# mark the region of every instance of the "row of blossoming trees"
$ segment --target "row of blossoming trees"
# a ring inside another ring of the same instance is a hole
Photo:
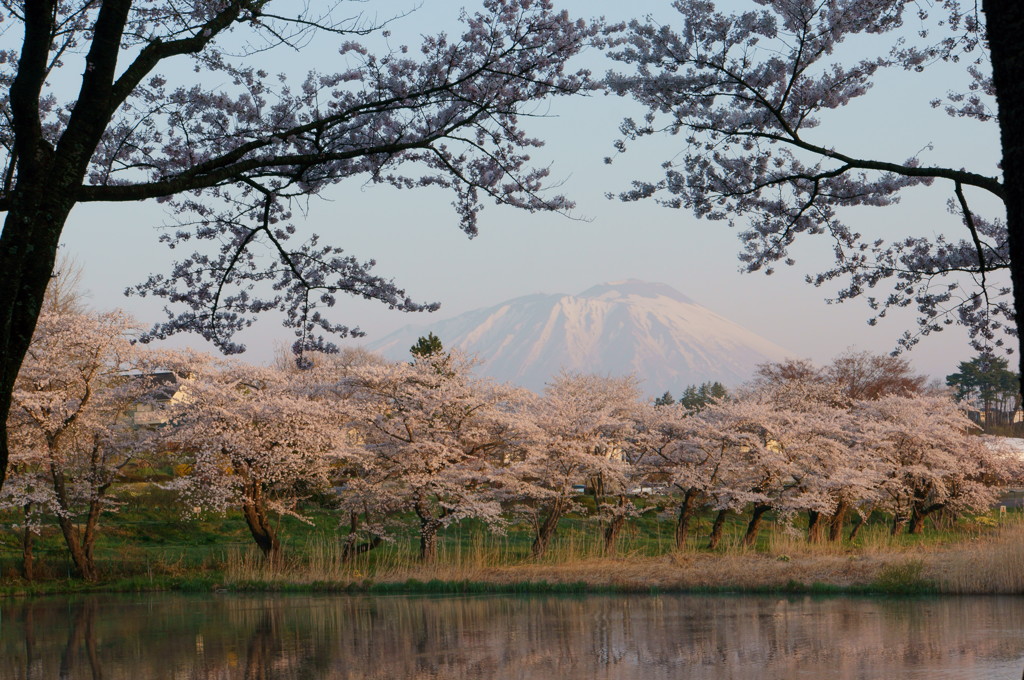
[[[566,514],[583,511],[581,484],[593,496],[606,551],[610,553],[628,520],[656,505],[673,512],[677,545],[684,546],[698,511],[714,514],[709,546],[718,546],[728,513],[749,513],[744,542],[753,545],[767,513],[787,522],[805,516],[809,540],[842,539],[844,527],[875,510],[890,514],[894,531],[920,532],[931,513],[985,512],[1019,469],[1018,460],[970,433],[972,425],[946,395],[926,391],[899,360],[848,353],[823,370],[804,362],[767,365],[752,384],[696,412],[678,404],[644,402],[634,379],[567,374],[555,378],[542,395],[474,376],[474,361],[423,342],[410,362],[391,363],[360,353],[321,358],[304,368],[257,367],[200,356],[149,352],[130,342],[132,324],[123,315],[66,311],[44,315],[19,380],[10,424],[15,446],[13,473],[0,498],[8,513],[19,512],[27,573],[31,574],[33,534],[46,522],[58,525],[77,571],[85,578],[97,578],[93,549],[102,514],[116,509],[113,490],[124,467],[149,455],[171,456],[182,473],[167,485],[180,493],[182,512],[238,510],[263,554],[273,557],[281,552],[273,515],[304,516],[313,498],[328,498],[347,528],[346,556],[370,549],[414,523],[423,560],[435,558],[439,530],[471,517],[499,531],[513,521],[533,528],[532,555],[544,555]],[[140,426],[138,415],[160,402],[160,426]],[[174,399],[153,377],[169,373],[177,375]]]

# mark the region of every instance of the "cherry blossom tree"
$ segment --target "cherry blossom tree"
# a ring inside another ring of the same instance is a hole
[[[163,357],[142,351],[132,341],[131,334],[140,332],[136,324],[122,313],[95,314],[66,311],[43,313],[13,393],[14,407],[8,419],[11,434],[14,477],[10,486],[5,486],[0,503],[24,509],[24,562],[27,574],[31,572],[31,534],[46,517],[53,517],[60,529],[77,574],[90,581],[99,577],[94,558],[94,547],[103,513],[117,509],[107,493],[123,467],[153,448],[153,434],[134,425],[131,412],[159,396],[149,376]]]
[[[707,430],[713,426],[709,420],[693,418],[693,412],[680,402],[672,403],[656,400],[654,404],[644,405],[638,413],[635,443],[642,464],[648,472],[648,483],[668,486],[682,494],[679,506],[674,535],[677,550],[685,548],[690,523],[699,507],[706,502],[710,489],[718,483],[718,475],[729,449],[726,438],[720,432],[713,434]],[[707,408],[709,404],[703,402],[700,409]]]
[[[854,415],[865,436],[864,444],[880,461],[883,475],[876,489],[879,505],[893,515],[892,533],[896,534],[905,526],[911,535],[922,531],[926,518],[939,510],[985,512],[997,501],[999,487],[1019,473],[1020,464],[1010,452],[997,450],[986,446],[984,439],[971,433],[975,426],[950,398],[942,396],[888,396],[878,400],[859,402],[854,409]]]
[[[765,514],[773,510],[785,518],[803,510],[812,513],[812,518],[831,513],[835,506],[830,485],[841,482],[840,472],[845,469],[845,455],[848,449],[842,411],[825,405],[804,393],[784,395],[750,391],[706,410],[694,418],[703,425],[696,433],[696,447],[717,455],[716,485],[709,491],[718,510],[741,510],[749,504],[753,507],[743,542],[754,546]],[[718,450],[726,450],[726,456],[718,455]]]
[[[760,365],[751,387],[776,403],[798,412],[812,411],[820,415],[831,414],[834,437],[844,437],[845,444],[837,449],[838,457],[818,458],[821,473],[810,478],[814,484],[831,496],[834,506],[830,517],[825,517],[819,509],[807,508],[810,540],[820,539],[827,518],[830,540],[840,541],[847,514],[852,510],[858,510],[878,481],[877,458],[857,445],[862,434],[858,429],[856,419],[846,412],[859,400],[874,399],[889,395],[910,396],[923,392],[925,378],[912,372],[907,361],[903,358],[860,351],[848,350],[820,368],[808,360],[789,360]]]
[[[346,458],[349,477],[342,505],[354,512],[371,510],[375,515],[414,512],[419,523],[420,559],[428,563],[436,558],[438,530],[471,517],[499,530],[503,526],[502,501],[508,499],[507,487],[517,484],[504,468],[526,447],[524,412],[525,391],[472,376],[474,360],[458,353],[414,355],[414,362],[355,367],[345,382],[347,396],[340,407],[354,430]]]
[[[943,0],[925,5],[897,0],[823,0],[756,0],[748,11],[723,13],[709,0],[676,0],[677,28],[638,20],[612,42],[611,57],[632,70],[610,74],[604,82],[612,92],[634,98],[649,110],[644,119],[624,121],[620,152],[633,140],[663,132],[681,137],[681,149],[666,161],[662,178],[638,181],[620,196],[627,201],[653,197],[668,206],[688,209],[701,218],[746,224],[740,258],[747,270],[771,272],[777,261],[792,264],[790,247],[802,235],[826,235],[835,252],[835,265],[807,278],[816,285],[845,280],[835,300],[865,297],[874,314],[872,323],[894,308],[917,307],[918,330],[904,334],[900,345],[910,347],[921,337],[955,321],[966,325],[978,347],[1003,344],[1003,330],[1014,335],[1024,314],[1024,207],[1020,195],[1023,144],[1019,140],[1024,104],[1018,70],[1021,59],[1017,29],[1024,25],[1024,10],[1017,3],[997,2],[971,3]],[[855,141],[845,145],[821,131],[835,111],[868,95],[875,80],[887,71],[921,72],[935,68],[959,71],[948,93],[937,93],[931,104],[970,124],[996,125],[997,113],[1003,140],[1002,168],[930,165],[925,150],[902,157],[866,156]],[[900,239],[861,233],[847,223],[853,206],[892,206],[911,188],[933,185],[944,194],[962,230],[960,237],[928,234]],[[1000,210],[985,216],[974,207],[986,201],[1005,204],[1007,222]],[[1009,270],[1017,295],[1005,283]]]
[[[16,375],[29,345],[64,226],[77,203],[161,200],[180,218],[181,228],[163,238],[171,247],[193,243],[198,250],[177,263],[169,275],[155,275],[133,291],[162,296],[176,306],[148,337],[194,330],[228,353],[242,350],[233,335],[261,311],[281,308],[297,336],[296,349],[330,348],[326,337],[360,333],[325,313],[341,294],[357,295],[408,311],[436,308],[412,300],[391,281],[371,273],[372,261],[363,262],[312,235],[296,241],[291,209],[343,180],[356,177],[401,188],[432,186],[452,191],[461,229],[473,236],[484,198],[529,210],[567,210],[571,205],[564,197],[542,193],[548,170],[530,165],[529,151],[542,143],[524,132],[519,120],[546,97],[575,93],[587,85],[587,72],[567,70],[566,64],[591,38],[595,30],[555,9],[549,0],[482,0],[480,11],[461,13],[462,33],[424,37],[419,46],[389,45],[375,55],[358,40],[384,27],[348,13],[346,2],[301,3],[267,0],[67,0],[2,3],[3,34],[0,64],[0,149],[3,155],[0,209],[6,212],[0,247],[0,482],[9,454],[4,428]],[[338,71],[276,74],[288,61],[274,58],[317,39],[336,42]]]
[[[574,486],[586,484],[592,489],[605,523],[604,535],[606,550],[611,551],[631,507],[626,495],[629,484],[630,461],[627,443],[635,427],[635,412],[639,406],[639,393],[636,380],[632,377],[612,378],[576,373],[563,373],[555,378],[547,387],[533,414],[533,420],[541,433],[530,458],[517,469],[517,474],[532,485],[529,491],[535,532],[532,553],[536,558],[544,555],[557,530],[559,520],[567,513],[581,508],[574,500]],[[611,504],[602,503],[608,491],[615,498]]]
[[[277,559],[281,548],[271,515],[275,513],[305,519],[298,503],[312,494],[328,489],[344,442],[344,431],[331,393],[323,388],[315,371],[288,373],[269,368],[232,364],[223,367],[208,359],[204,364],[193,364],[183,395],[172,411],[170,424],[164,431],[165,439],[176,447],[186,464],[186,473],[166,485],[180,494],[184,508],[222,512],[232,508],[240,509],[254,541],[267,559]]]

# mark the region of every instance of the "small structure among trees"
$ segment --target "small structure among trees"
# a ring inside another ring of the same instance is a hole
[[[960,362],[958,372],[946,376],[946,384],[953,388],[956,400],[974,407],[969,412],[970,417],[988,432],[1013,432],[1022,420],[1020,381],[1019,375],[1008,368],[1008,359],[983,352],[969,361]]]

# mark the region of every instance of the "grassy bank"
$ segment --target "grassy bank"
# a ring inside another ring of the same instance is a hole
[[[858,545],[813,544],[779,533],[757,549],[744,549],[734,545],[713,553],[698,548],[652,555],[636,551],[606,558],[577,545],[540,560],[510,559],[501,540],[485,541],[468,549],[454,547],[433,566],[397,559],[379,559],[377,565],[341,565],[325,547],[315,548],[307,558],[269,566],[250,553],[229,557],[224,570],[224,585],[229,588],[322,588],[440,590],[544,591],[550,588],[565,588],[577,591],[663,592],[830,592],[904,594],[1024,594],[1024,523],[1014,522],[979,535],[912,542],[891,537],[874,527]]]
[[[17,532],[0,530],[0,595],[101,591],[208,591],[291,590],[373,592],[636,592],[665,591],[912,593],[1024,593],[1024,520],[1015,515],[998,523],[996,517],[966,518],[929,527],[924,535],[892,537],[881,518],[866,525],[854,542],[810,544],[802,537],[772,524],[752,549],[739,545],[746,518],[731,518],[721,547],[713,552],[703,548],[712,517],[701,517],[685,550],[675,550],[671,516],[655,510],[631,522],[614,556],[604,556],[599,523],[583,515],[566,518],[547,555],[540,559],[530,558],[530,527],[512,525],[504,535],[496,535],[471,522],[447,529],[441,536],[437,562],[425,566],[416,559],[416,537],[412,532],[397,533],[395,538],[347,563],[341,559],[343,532],[334,517],[326,513],[311,525],[283,517],[278,528],[284,542],[283,559],[269,565],[251,544],[243,522],[235,515],[182,519],[170,513],[156,493],[143,504],[109,518],[96,548],[102,579],[94,584],[73,578],[58,535],[49,530],[36,542],[37,576],[31,583],[21,578]]]

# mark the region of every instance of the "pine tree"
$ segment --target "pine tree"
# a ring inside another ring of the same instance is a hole
[[[670,406],[676,403],[675,399],[669,391],[666,391],[663,395],[659,397],[654,400],[654,406]]]
[[[431,332],[425,337],[421,336],[414,345],[410,347],[410,352],[414,358],[425,358],[441,354],[444,349],[441,340]]]

